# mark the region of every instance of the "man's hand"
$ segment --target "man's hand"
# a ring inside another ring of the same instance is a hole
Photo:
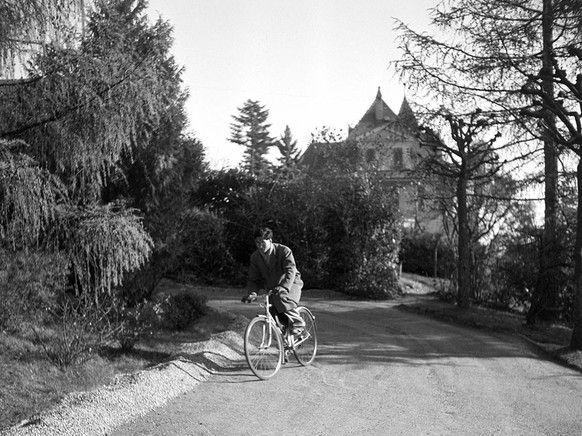
[[[257,293],[255,292],[253,292],[248,295],[243,297],[241,300],[242,303],[250,303],[256,300],[257,298]]]

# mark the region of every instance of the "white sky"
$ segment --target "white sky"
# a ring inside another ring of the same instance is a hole
[[[429,23],[429,9],[438,4],[437,0],[215,0],[149,0],[152,18],[160,16],[174,26],[174,54],[178,63],[185,68],[183,80],[191,95],[186,105],[190,120],[190,129],[204,144],[208,160],[213,168],[236,167],[242,159],[243,147],[228,142],[232,118],[247,99],[257,100],[269,110],[270,134],[278,139],[288,124],[300,148],[305,150],[313,133],[324,126],[345,132],[358,121],[373,102],[379,86],[386,103],[397,113],[404,95],[404,87],[389,67],[390,61],[401,57],[397,49],[394,17],[420,31]]]

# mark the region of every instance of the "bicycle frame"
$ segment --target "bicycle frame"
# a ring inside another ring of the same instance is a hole
[[[264,315],[256,315],[262,317],[268,320],[269,330],[266,335],[263,333],[263,343],[260,345],[265,348],[271,345],[273,330],[272,332],[273,327],[277,329],[281,335],[286,350],[292,350],[306,341],[310,337],[308,336],[302,337],[300,340],[296,341],[294,335],[292,334],[281,325],[279,321],[274,318],[270,311],[271,303],[269,302],[269,298],[273,293],[270,291],[264,295],[264,302],[259,304],[265,311]],[[305,309],[313,316],[310,310],[306,308]]]
[[[254,374],[261,379],[265,380],[275,375],[280,368],[281,364],[289,362],[288,354],[292,351],[298,362],[304,366],[308,365],[313,361],[317,348],[317,338],[315,324],[315,319],[311,311],[303,306],[298,306],[298,311],[306,322],[306,328],[293,335],[293,329],[285,326],[278,316],[272,314],[270,298],[272,292],[261,295],[262,300],[255,294],[252,299],[247,299],[247,302],[254,302],[263,308],[264,314],[260,312],[250,320],[245,330],[244,339],[245,356],[250,367]]]
[[[268,332],[263,332],[262,342],[260,346],[262,348],[266,348],[270,347],[272,342],[273,328],[280,329],[276,321],[269,311],[271,305],[269,302],[269,297],[272,293],[267,293],[264,297],[264,303],[259,303],[259,305],[265,309],[265,314],[256,316],[264,318],[268,321],[267,325],[269,325]]]

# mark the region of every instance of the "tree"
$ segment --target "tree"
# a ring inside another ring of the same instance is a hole
[[[248,99],[239,110],[239,114],[231,116],[234,120],[230,127],[231,131],[230,142],[241,145],[245,147],[243,166],[248,173],[254,176],[262,176],[268,174],[271,166],[266,156],[270,148],[274,145],[274,141],[271,137],[269,133],[270,124],[266,124],[269,113],[267,109],[257,101]]]
[[[50,45],[35,57],[27,79],[19,82],[11,82],[0,88],[3,104],[0,110],[0,138],[24,145],[19,150],[35,162],[44,171],[57,179],[62,187],[54,222],[45,229],[44,238],[57,237],[56,248],[68,252],[78,293],[114,293],[121,280],[121,271],[127,272],[142,264],[151,252],[152,241],[137,213],[151,219],[164,203],[163,194],[169,196],[170,174],[186,174],[177,170],[176,162],[184,161],[189,149],[201,158],[201,146],[194,141],[180,136],[185,122],[182,108],[185,95],[181,89],[180,70],[169,53],[172,44],[171,27],[162,20],[150,25],[145,13],[145,0],[98,1],[87,25],[84,38],[71,46]],[[79,248],[78,241],[83,241],[83,249]]]
[[[573,349],[582,350],[582,194],[582,113],[582,74],[577,73],[582,65],[582,49],[578,41],[563,47],[555,47],[550,57],[552,65],[551,69],[542,68],[537,74],[531,74],[528,81],[523,88],[524,93],[533,97],[532,106],[523,110],[525,115],[539,119],[546,132],[554,138],[557,144],[570,150],[577,156],[576,178],[578,191],[577,196],[577,213],[576,238],[574,251],[575,281],[575,301],[573,311],[574,328],[570,345]],[[578,25],[582,16],[579,9],[573,11],[571,25]],[[546,84],[549,80],[556,87],[558,99],[548,88]],[[556,122],[547,122],[555,117]],[[548,112],[553,116],[548,118]]]
[[[486,139],[480,137],[492,127],[493,119],[483,114],[479,111],[475,111],[467,121],[460,117],[448,113],[442,114],[448,123],[453,142],[449,145],[437,134],[430,128],[423,128],[427,135],[424,139],[424,145],[433,147],[436,153],[430,155],[424,162],[432,173],[455,182],[455,207],[458,239],[457,266],[457,305],[463,309],[470,305],[472,272],[471,268],[472,248],[468,207],[469,203],[468,197],[471,191],[478,191],[480,184],[487,183],[493,176],[499,172],[501,165],[498,160],[497,154],[493,146],[499,135]]]
[[[84,0],[71,0],[47,2],[43,0],[29,0],[21,2],[10,0],[0,0],[0,57],[5,70],[0,72],[0,76],[10,77],[14,72],[19,75],[20,71],[10,71],[10,65],[14,62],[18,65],[30,60],[29,52],[40,50],[46,44],[47,40],[65,46],[74,44],[82,30],[85,21]],[[15,81],[25,81],[28,79],[15,79]]]
[[[478,105],[496,111],[510,123],[511,129],[506,129],[506,134],[516,139],[515,144],[522,144],[533,138],[532,146],[542,143],[545,166],[545,222],[540,274],[529,319],[532,323],[537,319],[551,319],[560,284],[556,238],[558,169],[557,164],[558,152],[553,138],[542,133],[536,121],[520,115],[520,110],[529,104],[530,97],[520,90],[529,75],[548,67],[548,54],[552,52],[554,44],[568,40],[576,34],[575,28],[568,23],[568,1],[557,2],[553,6],[551,0],[528,2],[517,0],[505,0],[497,2],[458,0],[433,10],[433,23],[451,37],[437,39],[428,35],[415,32],[401,23],[403,60],[398,62],[406,76],[407,82],[438,94],[444,92],[461,100],[465,98],[479,101]],[[546,92],[551,92],[551,83],[545,82]],[[534,148],[529,151],[533,157],[538,151]],[[553,39],[552,32],[555,28],[557,37]],[[515,150],[513,154],[528,152]]]
[[[280,163],[283,170],[291,170],[295,168],[299,160],[300,155],[300,151],[298,148],[296,139],[294,140],[290,129],[288,125],[287,125],[283,134],[279,141],[276,142],[276,145],[281,155],[282,156],[278,159]]]

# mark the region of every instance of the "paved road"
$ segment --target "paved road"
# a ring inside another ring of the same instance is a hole
[[[398,310],[393,302],[372,303],[332,299],[310,298],[306,292],[304,302],[317,316],[320,347],[315,363],[309,367],[300,367],[293,360],[270,381],[258,381],[244,364],[213,376],[190,393],[173,401],[163,408],[117,430],[115,436],[140,435],[403,435],[582,435],[582,375],[541,358],[525,342],[503,335],[493,335],[444,323]],[[257,308],[242,304],[223,294],[213,305],[249,315]]]

